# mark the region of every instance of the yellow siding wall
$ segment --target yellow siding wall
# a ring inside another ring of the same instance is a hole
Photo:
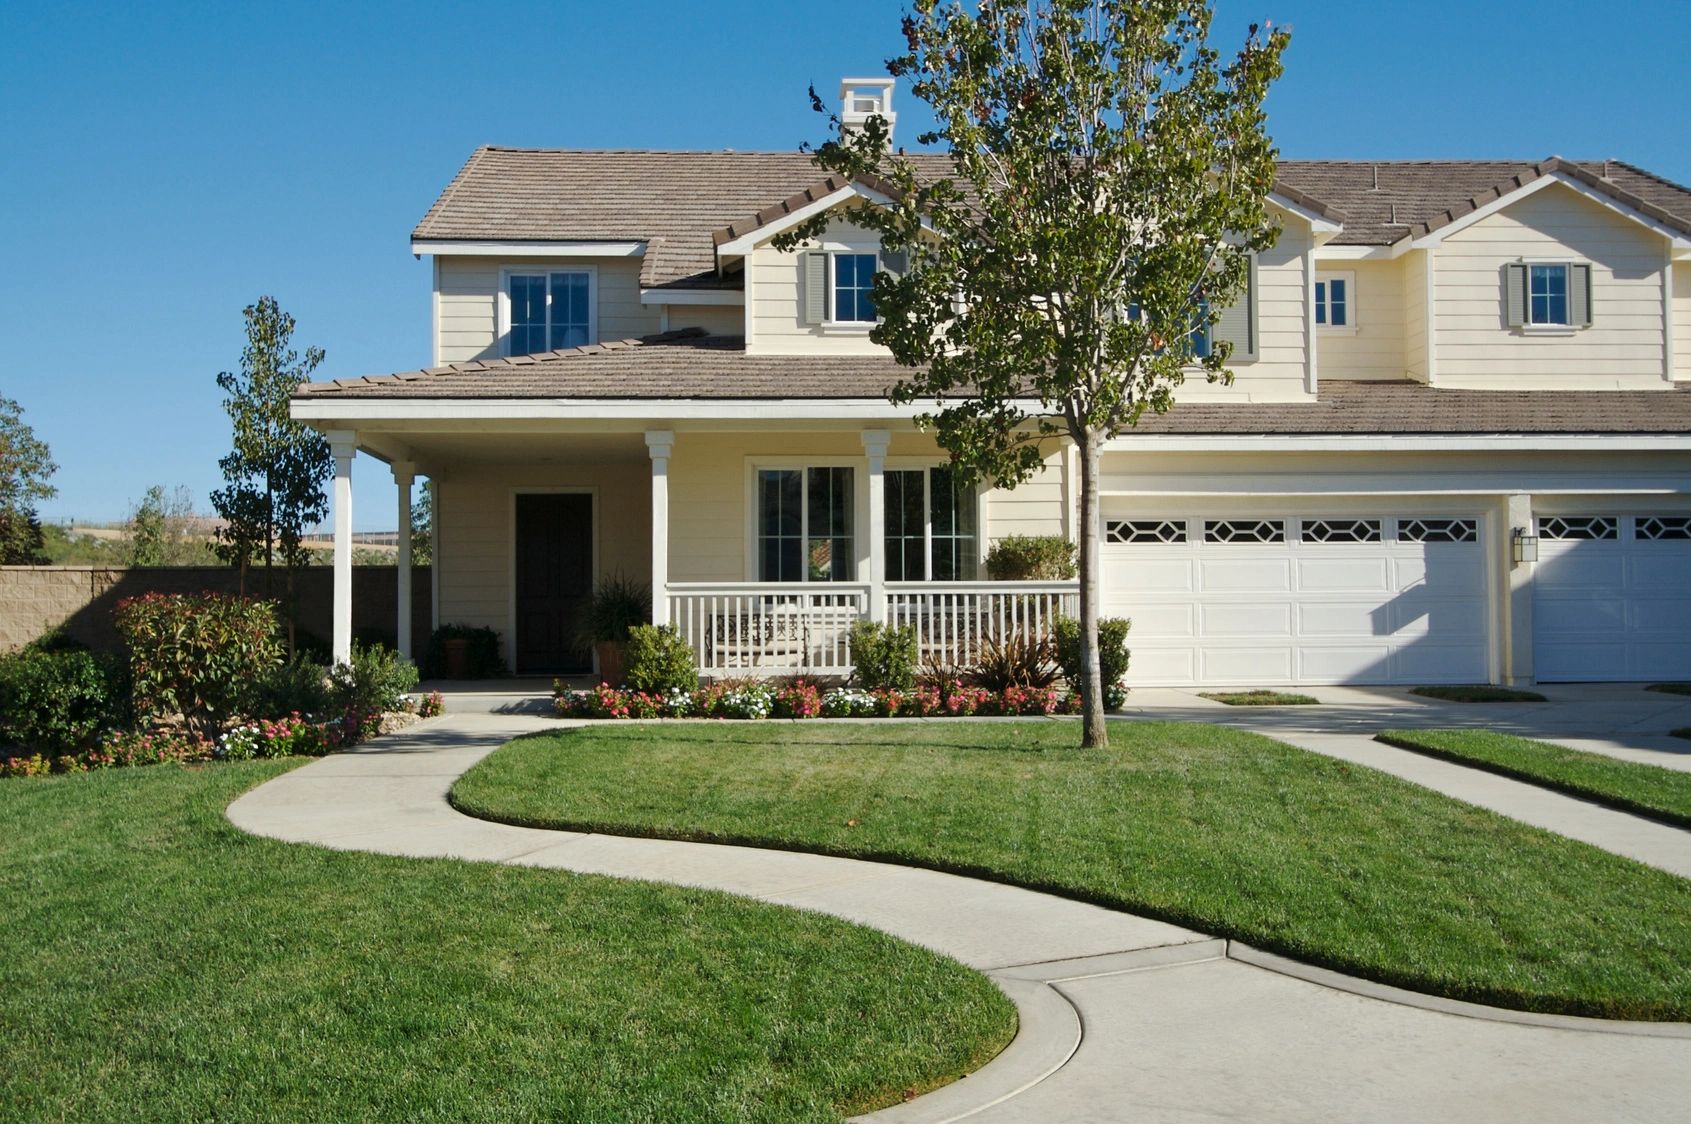
[[[728,336],[742,336],[745,332],[745,310],[744,306],[670,305],[668,326],[672,330],[694,327],[701,327],[711,335]]]
[[[867,462],[857,432],[778,433],[677,433],[670,469],[670,563],[672,580],[738,582],[757,578],[747,559],[750,466],[755,463],[841,463],[855,466],[859,556],[867,557],[865,540]],[[983,501],[983,538],[987,543],[1010,534],[1063,534],[1061,453],[1051,452],[1046,469],[1036,479],[1014,491],[988,490]],[[888,453],[889,467],[897,467],[899,458],[942,458],[932,439],[917,433],[895,433]]]
[[[1426,281],[1430,260],[1429,251],[1411,251],[1402,261],[1401,288],[1403,296],[1404,348],[1405,373],[1411,378],[1424,382],[1428,380]]]
[[[507,267],[542,269],[557,266],[589,266],[596,272],[598,340],[611,340],[651,334],[659,330],[658,306],[641,306],[639,299],[640,258],[579,259],[557,258],[510,260],[494,257],[440,257],[438,267],[436,356],[442,364],[501,355],[498,333],[498,302],[501,290],[501,271]]]
[[[878,354],[882,350],[867,339],[866,331],[855,326],[836,329],[804,323],[804,302],[801,252],[781,252],[768,243],[755,249],[746,262],[748,314],[747,323],[748,351],[763,354]],[[876,252],[879,248],[879,235],[841,218],[830,223],[821,237],[806,248],[837,252]]]
[[[590,488],[595,490],[600,576],[620,572],[643,582],[650,577],[650,488],[649,461],[462,468],[437,481],[439,554],[435,569],[439,603],[438,623],[493,627],[504,636],[507,661],[511,660],[513,495],[520,489]]]
[[[1674,265],[1672,274],[1674,370],[1674,380],[1691,380],[1691,262],[1679,262]]]
[[[1436,251],[1436,346],[1434,381],[1437,386],[1535,388],[1656,388],[1664,386],[1662,273],[1664,256],[1662,237],[1561,185],[1548,187],[1446,238]],[[1529,334],[1507,328],[1502,297],[1502,266],[1520,260],[1587,261],[1592,265],[1592,327],[1569,334]]]
[[[1317,328],[1318,369],[1320,379],[1365,380],[1401,380],[1406,376],[1405,339],[1406,325],[1404,281],[1404,263],[1401,259],[1394,261],[1335,262],[1317,270],[1318,278],[1330,271],[1349,273],[1354,276],[1354,289],[1350,297],[1350,326],[1345,329]]]

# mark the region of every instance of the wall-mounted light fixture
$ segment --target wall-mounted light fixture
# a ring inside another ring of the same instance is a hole
[[[1513,559],[1516,564],[1538,561],[1539,540],[1537,535],[1529,534],[1527,528],[1517,527],[1513,529]]]

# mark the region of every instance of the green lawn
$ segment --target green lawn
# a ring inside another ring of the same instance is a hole
[[[1516,778],[1682,826],[1691,827],[1691,773],[1628,761],[1483,729],[1387,730],[1376,736],[1378,741]]]
[[[292,766],[286,761],[190,768],[166,766],[0,783],[0,924],[8,949],[0,965],[0,1118],[50,1120],[825,1120],[894,1101],[978,1067],[1014,1034],[1014,1008],[983,975],[882,934],[839,921],[712,893],[534,869],[344,853],[247,837],[225,821],[222,810],[241,791]]]
[[[452,800],[467,812],[510,822],[767,845],[901,861],[990,877],[1128,909],[1345,971],[1435,993],[1531,1009],[1656,1019],[1691,1017],[1691,883],[1387,776],[1229,728],[1201,724],[1115,722],[1109,751],[1077,750],[1077,726],[1048,720],[1024,723],[814,723],[598,725],[511,743],[459,780]]]
[[[1547,702],[1547,697],[1537,692],[1483,685],[1430,685],[1411,688],[1410,694],[1446,701],[1477,703],[1502,702]]]
[[[1200,697],[1232,706],[1319,705],[1319,701],[1314,697],[1302,694],[1259,689],[1249,691],[1208,693],[1200,691]]]

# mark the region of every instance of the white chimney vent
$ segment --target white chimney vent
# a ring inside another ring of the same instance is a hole
[[[888,142],[891,147],[896,115],[892,108],[892,98],[895,79],[885,78],[842,78],[840,90],[842,130],[849,133],[864,126],[870,117],[879,116],[884,119],[888,135]]]

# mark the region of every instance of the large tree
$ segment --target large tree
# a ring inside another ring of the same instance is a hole
[[[891,391],[894,401],[932,403],[923,418],[966,476],[1014,487],[1040,469],[1051,443],[1066,438],[1078,449],[1083,745],[1107,745],[1098,643],[1101,451],[1148,410],[1164,412],[1189,373],[1226,381],[1230,346],[1209,336],[1218,313],[1245,292],[1252,254],[1270,247],[1279,232],[1265,205],[1274,182],[1275,149],[1265,129],[1264,96],[1280,73],[1287,32],[1252,27],[1231,59],[1210,45],[1211,12],[1204,0],[1030,0],[1017,4],[917,0],[902,24],[907,51],[886,66],[932,109],[938,127],[918,141],[945,146],[950,174],[934,175],[932,164],[892,151],[881,118],[847,131],[831,113],[835,135],[815,153],[821,166],[875,186],[890,203],[859,208],[854,220],[880,234],[884,248],[907,256],[902,274],[878,273],[872,295],[881,320],[870,336],[911,370]],[[783,236],[780,245],[791,248],[821,232],[825,215]]]
[[[16,401],[0,396],[0,564],[36,564],[43,561],[43,535],[35,506],[37,502],[55,496],[58,490],[48,482],[57,469],[46,443],[40,440],[22,417],[23,411]]]
[[[332,472],[332,455],[322,435],[289,417],[289,396],[325,358],[322,348],[308,347],[302,358],[292,347],[295,319],[280,308],[275,298],[266,295],[244,310],[247,340],[239,372],[221,372],[216,380],[227,396],[223,404],[233,423],[233,451],[219,462],[228,486],[212,493],[211,500],[224,525],[218,530],[218,555],[241,569],[243,592],[247,573],[256,559],[264,563],[266,596],[274,596],[273,570],[279,558],[286,571],[289,648],[293,651],[294,623],[293,589],[296,571],[310,561],[302,537],[329,513],[324,487]]]

